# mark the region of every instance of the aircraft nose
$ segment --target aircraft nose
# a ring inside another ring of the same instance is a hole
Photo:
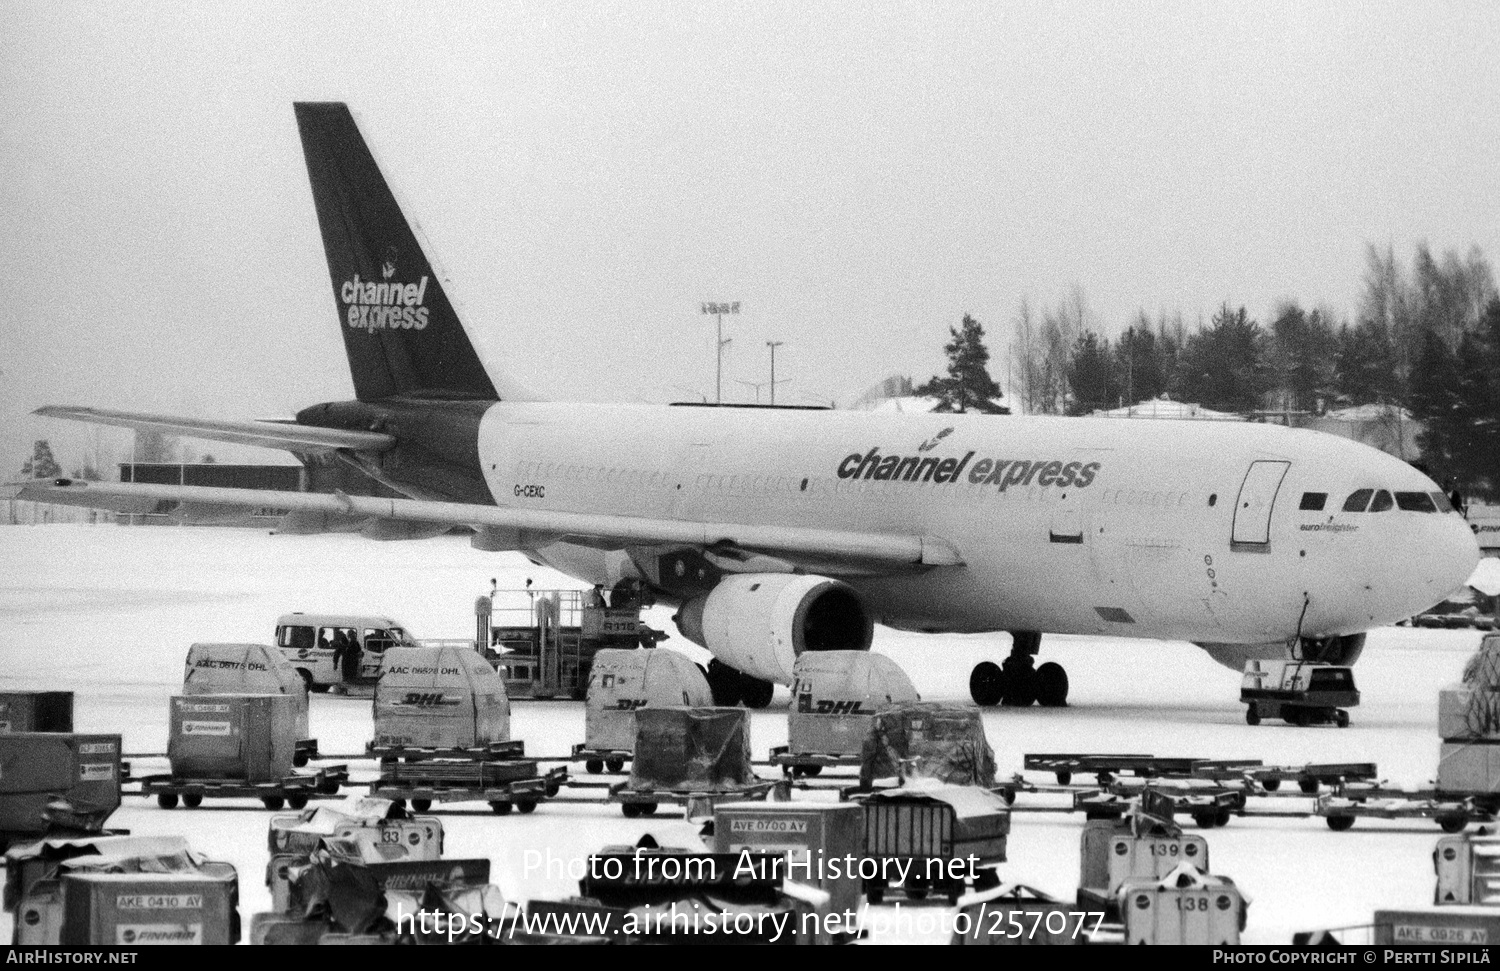
[[[1410,551],[1409,567],[1418,581],[1427,602],[1416,609],[1423,610],[1440,601],[1466,584],[1480,561],[1480,553],[1477,541],[1467,522],[1458,515],[1447,514],[1437,517],[1432,517],[1432,521],[1419,540],[1417,549]]]

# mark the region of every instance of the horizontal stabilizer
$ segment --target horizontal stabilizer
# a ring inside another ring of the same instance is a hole
[[[47,406],[36,410],[35,414],[51,417],[124,427],[167,434],[307,453],[327,452],[342,449],[358,451],[384,451],[394,446],[395,438],[381,433],[324,428],[272,421],[240,421],[178,417],[70,406]]]
[[[628,546],[677,544],[726,550],[731,548],[785,557],[794,561],[838,562],[867,567],[893,569],[959,565],[963,562],[951,545],[934,537],[775,526],[695,522],[678,520],[505,508],[487,505],[349,495],[134,483],[92,482],[60,479],[10,483],[0,490],[0,497],[110,508],[123,499],[265,507],[431,525],[463,525],[523,531],[604,548],[622,549]]]

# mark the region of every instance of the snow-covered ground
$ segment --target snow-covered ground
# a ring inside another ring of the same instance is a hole
[[[0,527],[0,689],[74,690],[78,730],[122,733],[127,754],[165,752],[168,697],[179,690],[186,647],[196,641],[270,641],[276,617],[291,610],[391,614],[421,637],[469,637],[474,599],[497,577],[501,588],[580,586],[517,555],[477,552],[460,536],[413,543],[376,543],[352,536],[287,537],[237,529],[49,525]],[[1269,764],[1372,760],[1393,783],[1419,787],[1434,778],[1437,763],[1436,698],[1439,687],[1457,680],[1480,635],[1476,632],[1392,628],[1374,632],[1356,672],[1364,700],[1348,728],[1245,725],[1236,675],[1188,644],[1075,637],[1045,637],[1042,656],[1065,665],[1073,685],[1068,709],[991,710],[984,718],[1002,776],[1018,771],[1027,752],[1134,752],[1207,758],[1258,758]],[[1433,896],[1432,848],[1441,831],[1431,821],[1361,821],[1349,832],[1333,833],[1320,818],[1250,818],[1208,832],[1213,871],[1232,877],[1251,898],[1247,943],[1287,943],[1296,930],[1366,924],[1376,907],[1429,904]],[[632,842],[648,830],[664,843],[691,841],[697,828],[674,816],[627,821],[616,807],[580,800],[566,792],[530,816],[495,817],[480,803],[445,810],[448,856],[490,858],[495,880],[511,900],[576,893],[568,866],[604,844]],[[166,811],[129,796],[110,823],[140,833],[181,833],[202,851],[239,868],[243,915],[265,910],[266,812],[251,802],[210,803],[196,811]],[[1006,636],[914,636],[879,629],[874,647],[902,664],[926,699],[967,700],[968,673],[977,659],[1004,657]],[[1080,815],[1016,811],[1003,876],[1069,898],[1078,884]],[[512,731],[535,755],[562,755],[583,738],[583,709],[577,702],[515,702]],[[359,753],[371,733],[369,701],[315,694],[311,725],[325,753]],[[875,940],[942,940],[941,906],[884,906],[870,916]],[[772,707],[752,715],[752,748],[758,759],[786,740],[786,691],[779,688]],[[165,771],[164,759],[135,758],[136,772]],[[667,610],[657,609],[646,620],[675,634]],[[1267,806],[1308,809],[1312,800],[1281,799]],[[1022,795],[1017,809],[1059,801]],[[704,656],[676,635],[666,645]],[[9,917],[2,917],[0,940],[9,940]]]

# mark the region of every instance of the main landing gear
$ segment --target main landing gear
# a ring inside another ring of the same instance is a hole
[[[1060,664],[1051,661],[1035,667],[1034,659],[1039,650],[1041,634],[1037,632],[1013,632],[1012,652],[1001,665],[986,660],[975,666],[970,677],[970,692],[975,703],[987,707],[998,704],[1010,707],[1024,707],[1036,703],[1046,707],[1065,707],[1069,686],[1067,674]]]
[[[774,692],[774,684],[751,676],[714,659],[709,661],[705,674],[710,687],[715,705],[729,707],[743,702],[747,708],[762,709],[770,705]]]

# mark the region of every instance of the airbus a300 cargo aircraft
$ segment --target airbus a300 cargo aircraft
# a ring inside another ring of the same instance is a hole
[[[12,487],[19,498],[142,511],[171,499],[188,519],[225,506],[289,508],[287,529],[355,529],[381,539],[418,539],[464,523],[484,550],[515,550],[589,583],[638,585],[675,607],[680,633],[714,653],[710,676],[718,701],[765,705],[803,651],[869,648],[875,624],[928,633],[1009,631],[1010,656],[974,668],[970,690],[981,704],[1065,704],[1069,679],[1056,663],[1033,664],[1044,632],[1189,640],[1237,671],[1246,659],[1295,656],[1350,664],[1360,654],[1367,630],[1419,613],[1462,584],[1478,562],[1477,542],[1435,483],[1411,466],[1363,445],[1328,435],[1254,424],[859,412],[752,406],[578,404],[537,400],[482,363],[344,103],[301,103],[295,108],[355,392],[353,400],[312,405],[290,422],[200,420],[70,407],[45,407],[40,414],[290,450],[307,460],[341,460],[405,499],[61,480]]]

